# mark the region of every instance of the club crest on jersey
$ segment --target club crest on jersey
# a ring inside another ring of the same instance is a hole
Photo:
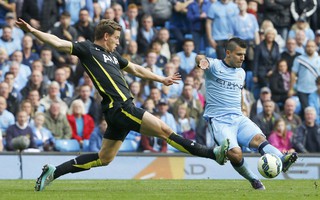
[[[108,61],[114,63],[115,64],[119,64],[118,60],[113,56],[108,56],[110,55],[103,54],[104,62],[107,63]]]

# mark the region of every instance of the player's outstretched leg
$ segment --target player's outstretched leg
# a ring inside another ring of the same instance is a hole
[[[292,165],[293,164],[295,163],[298,157],[296,152],[292,152],[294,153],[286,153],[282,156],[281,161],[282,159],[283,166],[282,170],[283,172],[287,172],[288,170]]]
[[[261,155],[263,155],[266,153],[271,153],[277,155],[281,160],[283,164],[282,172],[287,172],[290,167],[295,163],[298,157],[296,152],[292,153],[288,153],[282,154],[278,149],[271,145],[268,141],[265,141],[259,145],[258,149]]]
[[[73,159],[63,163],[55,167],[52,165],[45,165],[42,170],[43,170],[36,182],[35,189],[35,191],[41,191],[55,179],[65,174],[70,173],[75,173],[91,169],[92,167],[96,167],[103,166],[103,165],[99,157],[98,153],[91,153],[89,154],[84,154],[77,157]]]
[[[260,180],[255,179],[251,181],[251,184],[254,189],[259,190],[265,190],[265,186],[263,184]]]
[[[47,186],[54,180],[54,172],[56,169],[57,168],[52,165],[51,165],[48,164],[43,166],[41,175],[38,178],[36,182],[35,189],[35,191],[41,191]]]
[[[227,151],[229,147],[229,139],[225,140],[221,145],[214,148],[214,149],[206,147],[205,145],[202,145],[190,140],[186,139],[175,133],[172,133],[166,141],[168,141],[166,142],[180,151],[186,153],[201,157],[209,158],[215,160],[221,165],[222,165],[226,162],[227,156]]]

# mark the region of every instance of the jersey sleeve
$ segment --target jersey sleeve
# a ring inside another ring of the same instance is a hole
[[[119,62],[120,69],[122,69],[128,66],[129,63],[127,59],[123,58],[116,50],[114,53],[114,54],[117,59]]]
[[[87,55],[90,47],[89,46],[89,42],[87,41],[79,42],[75,41],[77,42],[72,42],[72,48],[70,53],[73,55],[75,55],[79,57]]]

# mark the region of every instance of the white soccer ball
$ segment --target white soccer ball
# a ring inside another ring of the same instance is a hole
[[[258,163],[258,170],[261,175],[266,178],[275,178],[282,170],[282,163],[281,159],[277,156],[276,155],[267,153],[260,157]]]

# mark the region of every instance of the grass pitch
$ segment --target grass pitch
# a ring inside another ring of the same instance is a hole
[[[266,191],[257,191],[252,189],[248,181],[242,180],[56,180],[42,192],[35,192],[33,188],[35,180],[0,180],[0,199],[3,200],[65,200],[96,200],[100,199],[109,200],[124,200],[128,199],[133,200],[164,200],[168,199],[173,200],[177,199],[186,200],[193,199],[191,200],[221,199],[225,200],[234,199],[246,199],[263,200],[268,199],[279,200],[286,199],[291,200],[295,199],[300,200],[311,199],[320,200],[320,180],[262,180],[267,189]]]

